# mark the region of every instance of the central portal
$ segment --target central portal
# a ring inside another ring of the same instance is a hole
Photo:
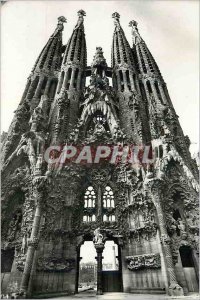
[[[119,246],[112,241],[106,241],[104,249],[102,255],[102,270],[99,270],[98,270],[97,257],[97,253],[94,245],[92,241],[85,241],[81,246],[78,252],[78,259],[79,263],[77,266],[77,288],[76,292],[80,293],[88,291],[93,292],[91,291],[97,292],[97,275],[98,271],[102,272],[102,288],[103,292],[122,292],[123,289],[122,284],[122,277],[121,254],[121,250]]]

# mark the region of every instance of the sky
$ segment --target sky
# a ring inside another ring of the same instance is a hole
[[[110,65],[112,38],[114,27],[111,15],[116,11],[121,15],[120,21],[130,45],[132,42],[131,31],[128,26],[129,20],[137,20],[140,33],[144,39],[157,62],[167,85],[170,95],[184,132],[190,137],[194,150],[197,146],[198,137],[199,85],[199,46],[198,42],[199,32],[199,1],[191,0],[167,1],[151,0],[135,1],[131,0],[115,1],[15,1],[7,1],[2,7],[1,14],[1,131],[7,131],[13,117],[13,113],[20,101],[27,79],[40,52],[57,25],[57,17],[64,15],[67,19],[63,35],[63,42],[66,44],[77,21],[77,10],[82,9],[86,10],[85,28],[88,57],[88,65],[90,65],[95,52],[96,46],[102,46],[108,65]]]

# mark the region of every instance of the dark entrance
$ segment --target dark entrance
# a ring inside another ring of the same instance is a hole
[[[188,246],[181,246],[179,250],[183,268],[185,277],[187,283],[188,291],[191,292],[198,292],[198,283],[197,276],[194,263],[192,249]]]
[[[105,248],[103,254],[104,259],[103,262],[102,281],[103,279],[103,292],[121,292],[123,291],[122,282],[122,275],[121,254],[121,250],[119,246],[115,244],[114,243],[113,241],[109,241],[105,243]]]

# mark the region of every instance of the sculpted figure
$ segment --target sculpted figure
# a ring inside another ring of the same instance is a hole
[[[179,217],[178,222],[178,227],[180,230],[182,234],[183,231],[184,233],[186,228],[184,223]]]
[[[100,232],[100,228],[98,228],[94,230],[94,235],[93,242],[96,244],[102,244],[103,242],[103,236]]]

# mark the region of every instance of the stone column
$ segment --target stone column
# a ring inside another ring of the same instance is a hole
[[[42,196],[42,192],[43,192],[41,188],[43,185],[45,176],[36,176],[33,183],[34,185],[34,195],[33,195],[37,204],[36,207],[33,223],[30,240],[29,238],[28,242],[28,246],[25,264],[24,269],[22,276],[22,279],[20,289],[20,294],[21,294],[23,298],[27,298],[27,294],[31,272],[33,264],[34,257],[35,251],[37,248],[39,240],[39,237],[40,223],[42,215],[42,201],[43,197]]]
[[[161,238],[161,242],[165,259],[166,266],[169,284],[168,293],[170,295],[177,296],[184,295],[182,287],[178,284],[175,272],[170,245],[170,239],[167,232],[164,215],[161,202],[162,200],[162,192],[163,184],[161,179],[155,178],[154,179],[150,179],[145,182],[148,187],[151,194],[152,200],[154,204],[156,209]]]
[[[97,220],[100,222],[102,222],[103,218],[102,211],[102,192],[101,187],[99,184],[97,188],[98,189],[97,198],[98,207],[97,210]]]
[[[81,256],[80,258],[80,247],[77,251],[77,255],[76,268],[76,275],[75,290],[75,294],[79,293],[78,292],[79,278],[80,274],[79,276],[80,268],[80,262],[82,258]]]
[[[102,243],[96,243],[95,246],[95,248],[97,252],[97,258],[96,256],[97,264],[97,295],[102,295],[103,293],[102,271],[102,261],[103,257],[102,255],[104,248],[104,244]]]

